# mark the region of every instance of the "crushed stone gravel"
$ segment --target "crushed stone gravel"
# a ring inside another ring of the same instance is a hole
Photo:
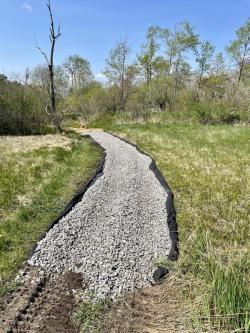
[[[83,278],[87,285],[87,292],[93,295],[95,299],[102,299],[106,297],[114,298],[124,292],[148,286],[154,283],[153,276],[155,269],[155,261],[159,258],[168,256],[171,246],[171,242],[167,222],[166,200],[168,193],[158,180],[150,167],[152,160],[147,156],[141,153],[133,146],[108,133],[97,131],[90,131],[86,133],[105,149],[106,157],[103,172],[88,189],[79,203],[51,229],[47,232],[46,237],[40,241],[28,263],[33,266],[38,266],[44,271],[54,273],[61,273],[65,271],[72,271],[83,274]]]

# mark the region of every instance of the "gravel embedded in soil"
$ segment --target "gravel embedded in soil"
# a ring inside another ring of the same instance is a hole
[[[88,134],[106,150],[106,158],[103,172],[86,192],[80,202],[46,234],[46,237],[39,242],[35,251],[29,261],[30,265],[38,266],[47,272],[58,273],[71,270],[77,273],[82,273],[84,281],[88,284],[87,291],[93,293],[95,300],[107,297],[115,297],[125,291],[152,285],[155,259],[168,256],[171,246],[167,221],[167,212],[166,207],[167,191],[160,183],[150,168],[152,160],[147,156],[141,153],[133,146],[107,133],[99,131],[89,131]]]

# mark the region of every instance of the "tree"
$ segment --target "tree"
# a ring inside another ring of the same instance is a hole
[[[226,46],[226,50],[229,56],[237,65],[239,70],[238,73],[238,84],[241,80],[245,65],[250,59],[250,19],[249,17],[245,24],[236,31],[236,35],[237,35],[236,39],[230,41],[228,45]]]
[[[220,52],[215,55],[213,61],[212,59],[211,69],[210,71],[212,75],[218,76],[227,74],[226,73],[226,70],[225,61],[222,53]]]
[[[141,54],[137,57],[139,65],[143,73],[143,76],[145,76],[147,83],[148,84],[149,84],[161,61],[161,57],[157,57],[157,52],[159,48],[159,44],[157,40],[159,36],[160,28],[157,26],[152,26],[148,28],[148,30],[146,36],[147,41],[145,45],[143,45]]]
[[[200,43],[199,48],[197,51],[197,54],[196,61],[198,64],[198,88],[200,88],[203,77],[206,73],[208,73],[211,67],[211,65],[213,54],[215,50],[215,47],[208,41]]]
[[[5,74],[0,74],[0,84],[3,83],[7,83],[8,80],[7,76],[3,75]]]
[[[85,59],[81,57],[78,55],[72,55],[65,59],[63,66],[66,70],[70,78],[71,84],[70,82],[71,87],[75,90],[79,89],[90,83],[93,79],[93,75],[91,71],[89,62]]]
[[[172,81],[172,91],[169,106],[171,112],[173,105],[175,101],[178,85],[180,81],[180,77],[181,73],[182,65],[185,59],[185,53],[188,51],[195,51],[198,44],[198,35],[194,32],[194,28],[187,22],[185,21],[178,24],[175,28],[174,32],[168,29],[162,29],[161,33],[161,37],[165,45],[165,53],[167,57],[168,67],[168,76]]]
[[[176,31],[173,33],[170,29],[166,28],[162,28],[160,34],[160,36],[163,41],[165,49],[166,60],[168,64],[167,68],[167,72],[169,79],[170,77],[170,76],[173,71],[173,67],[174,59],[177,53],[176,46]]]
[[[49,73],[47,65],[43,64],[45,65],[38,65],[31,70],[29,74],[29,76],[31,84],[42,89],[44,93],[49,94],[50,92],[50,80]],[[54,81],[55,91],[57,96],[60,95],[65,96],[68,88],[68,79],[63,67],[61,66],[55,66],[54,69]]]
[[[31,70],[30,75],[30,81],[33,86],[39,87],[47,94],[51,93],[50,92],[50,83],[48,66],[44,64],[45,65],[38,65]]]
[[[50,100],[50,104],[47,104],[45,110],[50,117],[56,129],[60,132],[62,132],[62,129],[60,124],[60,120],[57,113],[56,102],[55,84],[54,73],[54,56],[55,46],[57,39],[61,36],[60,23],[57,30],[57,32],[55,32],[54,21],[51,6],[50,0],[48,0],[46,4],[49,12],[50,22],[50,42],[51,44],[50,53],[49,57],[37,44],[37,47],[44,57],[46,61],[48,67],[49,73],[49,78],[50,86],[49,84]]]
[[[61,97],[65,97],[68,93],[69,83],[67,74],[65,71],[64,67],[62,65],[59,65],[55,66],[54,75],[55,73],[55,87],[57,96]]]
[[[123,112],[125,109],[125,105],[127,100],[129,96],[133,90],[133,82],[136,74],[136,70],[135,66],[128,64],[128,58],[130,51],[128,46],[127,41],[121,41],[109,52],[109,56],[106,60],[106,67],[104,73],[108,79],[109,83],[117,87],[118,92],[119,96],[119,107]]]

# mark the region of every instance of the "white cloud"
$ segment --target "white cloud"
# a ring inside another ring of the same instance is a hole
[[[27,11],[30,12],[32,12],[32,8],[31,5],[25,2],[24,4],[23,2],[22,8]]]

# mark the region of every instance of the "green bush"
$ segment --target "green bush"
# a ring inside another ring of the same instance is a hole
[[[4,81],[6,82],[0,82],[0,135],[19,135],[38,134],[47,133],[53,131],[49,127],[49,120],[45,112],[45,107],[43,103],[44,99],[41,92],[33,87],[22,85],[16,82]]]

